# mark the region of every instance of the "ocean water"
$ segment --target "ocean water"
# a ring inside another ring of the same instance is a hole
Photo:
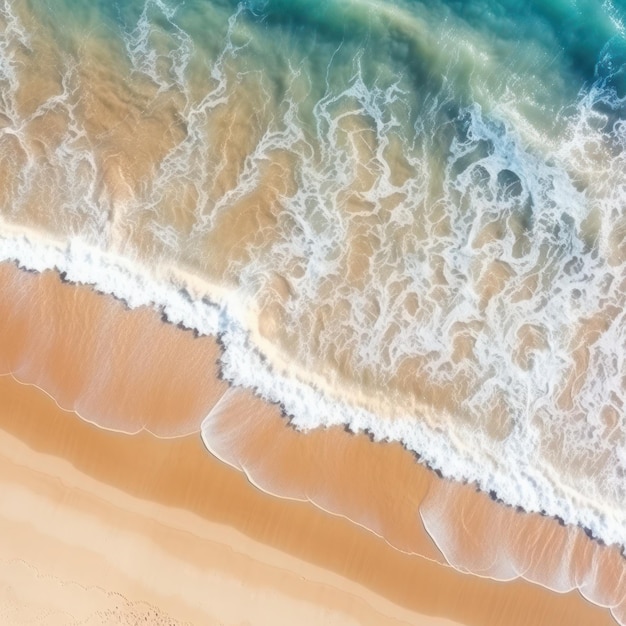
[[[621,0],[468,1],[366,0],[275,0],[236,2],[225,0],[61,0],[47,2],[0,0],[0,256],[34,270],[57,268],[70,281],[90,284],[135,306],[146,304],[161,308],[170,321],[221,338],[223,377],[280,404],[293,424],[304,430],[335,424],[370,432],[375,439],[399,441],[446,477],[472,482],[506,503],[580,525],[604,543],[626,545],[626,4]]]

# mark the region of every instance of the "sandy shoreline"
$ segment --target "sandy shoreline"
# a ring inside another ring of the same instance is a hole
[[[135,602],[144,602],[170,618],[195,623],[237,623],[244,618],[254,623],[277,623],[275,619],[282,612],[301,623],[316,623],[325,610],[338,616],[327,623],[347,623],[352,615],[358,623],[412,623],[412,614],[394,606],[395,618],[385,622],[388,602],[331,573],[286,555],[247,536],[245,527],[259,510],[258,493],[244,510],[237,511],[238,491],[251,491],[239,474],[225,468],[210,467],[220,485],[197,481],[188,494],[177,500],[197,502],[204,487],[209,491],[204,510],[217,500],[225,503],[222,517],[218,509],[208,520],[180,507],[150,499],[158,492],[165,500],[180,488],[181,471],[189,481],[193,466],[206,460],[196,437],[170,442],[144,435],[130,438],[98,430],[75,419],[64,425],[58,420],[71,420],[73,416],[50,416],[49,400],[32,388],[18,387],[8,378],[1,379],[4,402],[10,393],[16,405],[3,406],[3,423],[8,414],[20,419],[20,430],[29,445],[4,432],[1,439],[3,496],[2,536],[12,540],[3,542],[2,558],[4,569],[36,572],[36,578],[46,578],[76,590],[61,602],[51,588],[48,602],[79,619],[74,605],[91,612],[107,596],[122,594],[130,617]],[[175,470],[168,481],[167,461],[186,457],[188,468]],[[37,413],[44,406],[50,419],[48,428],[39,429]],[[231,517],[249,518],[243,529],[230,526]],[[120,491],[120,484],[129,483],[134,495]],[[17,589],[28,599],[28,589]],[[112,485],[100,482],[104,475]],[[127,471],[135,478],[124,480]]]
[[[452,625],[454,617],[464,624],[499,624],[498,611],[513,609],[512,615],[526,613],[526,620],[507,623],[550,624],[610,624],[574,594],[568,599],[522,583],[509,594],[505,585],[463,575],[419,558],[399,553],[368,532],[306,504],[274,499],[250,487],[243,475],[208,457],[195,436],[163,441],[146,434],[131,437],[98,429],[57,408],[42,392],[5,377],[0,378],[0,395],[3,399],[0,447],[2,491],[2,564],[5,580],[22,570],[21,587],[9,583],[28,611],[35,586],[45,587],[42,578],[56,583],[38,601],[77,619],[98,619],[120,601],[126,617],[154,607],[164,617],[194,623],[234,623],[247,618],[251,624],[279,623],[280,615],[305,623],[327,623]],[[329,553],[335,554],[332,565],[353,574],[362,572],[356,583],[329,568]],[[386,600],[393,586],[404,607]],[[55,590],[58,585],[73,589],[59,598]],[[1,603],[7,606],[7,586]]]
[[[24,615],[48,615],[46,623],[120,623],[120,614],[130,623],[150,610],[152,623],[190,622],[196,624],[332,623],[444,625],[613,625],[609,611],[592,606],[576,592],[560,595],[521,580],[506,584],[462,574],[433,562],[392,549],[384,540],[340,517],[330,516],[308,503],[276,499],[252,487],[244,476],[208,455],[198,434],[163,440],[144,432],[130,436],[98,428],[61,409],[37,387],[22,385],[9,375],[0,377],[0,480],[3,484],[1,513],[0,614],[6,623],[22,623]],[[179,369],[178,387],[155,387],[169,397],[186,398],[195,383],[190,377],[215,361],[215,353],[183,331],[162,324],[155,312],[124,310],[120,304],[82,288],[61,284],[54,275],[28,275],[3,265],[4,346],[11,346],[0,358],[20,379],[67,389],[67,364],[84,373],[75,351],[79,347],[87,358],[103,357],[89,342],[90,315],[107,306],[107,321],[120,330],[136,323],[145,333],[141,350],[128,348],[129,334],[111,362],[121,374],[95,390],[76,386],[80,398],[89,397],[91,410],[117,404],[125,384],[140,391],[154,389],[150,365],[161,373],[163,382],[183,355],[190,356],[191,368]],[[368,439],[324,431],[304,436],[273,420],[269,407],[265,441],[238,451],[250,464],[271,452],[276,462],[273,467],[295,490],[312,489],[325,463],[309,468],[302,460],[322,450],[334,476],[347,478],[333,493],[349,499],[342,504],[362,513],[370,498],[392,491],[370,510],[386,535],[395,532],[394,545],[408,537],[406,497],[399,482],[395,491],[379,469],[380,485],[371,477],[358,484],[347,482],[350,468],[359,468]],[[160,402],[143,403],[141,392],[131,399],[133,423],[163,435],[198,431],[198,417],[173,424],[166,411],[150,424]],[[380,468],[392,465],[391,476],[411,478],[414,462],[381,445]],[[189,405],[200,415],[220,399],[226,388],[198,382],[200,403]],[[86,320],[84,327],[63,327],[61,320],[76,308]],[[36,330],[45,318],[55,334],[51,341],[38,341]],[[160,353],[166,340],[169,362],[146,358],[151,345]],[[8,294],[16,285],[22,294],[19,312]],[[437,558],[437,550],[425,540],[418,547]],[[34,348],[43,352],[43,363],[32,359]]]

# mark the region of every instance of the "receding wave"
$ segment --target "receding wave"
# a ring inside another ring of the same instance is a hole
[[[304,430],[339,423],[378,439],[399,441],[447,477],[473,482],[506,502],[580,525],[605,542],[626,545],[624,423],[626,332],[626,44],[623,5],[588,3],[577,13],[556,3],[488,3],[481,14],[474,3],[360,2],[188,2],[60,3],[55,8],[0,1],[0,68],[1,256],[32,269],[58,268],[71,281],[88,283],[135,306],[147,304],[162,308],[169,320],[222,339],[222,375],[283,406],[293,424]]]

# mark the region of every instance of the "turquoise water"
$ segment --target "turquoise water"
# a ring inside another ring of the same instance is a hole
[[[448,477],[472,481],[506,502],[582,525],[607,542],[626,544],[626,438],[624,372],[626,335],[626,3],[605,1],[537,1],[397,2],[377,0],[211,2],[207,0],[37,3],[1,0],[0,9],[0,135],[2,256],[35,268],[57,266],[71,278],[117,294],[133,305],[149,303],[163,308],[170,319],[223,339],[223,376],[282,405],[294,425],[306,429],[337,423],[370,431],[376,439],[398,440]]]
[[[315,98],[325,93],[327,79],[338,90],[354,70],[355,56],[361,58],[361,69],[368,84],[401,78],[401,84],[414,96],[434,95],[446,85],[454,102],[461,106],[477,101],[489,109],[498,104],[497,98],[513,99],[533,113],[545,113],[541,121],[549,129],[548,113],[553,115],[575,98],[580,89],[590,85],[596,77],[596,66],[605,47],[618,49],[623,43],[624,5],[616,2],[408,2],[328,1],[315,3],[304,0],[277,2],[206,2],[195,0],[183,3],[141,2],[58,2],[40,7],[46,21],[55,29],[59,39],[74,26],[76,36],[88,31],[104,37],[129,38],[137,44],[143,32],[152,48],[145,56],[159,58],[162,73],[174,74],[187,65],[186,52],[199,63],[213,62],[223,47],[230,17],[239,12],[233,35],[248,43],[238,55],[242,67],[267,73],[277,93],[286,88],[285,64],[305,64]]]

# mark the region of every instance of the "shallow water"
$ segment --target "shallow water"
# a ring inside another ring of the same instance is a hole
[[[171,321],[222,339],[222,375],[281,405],[300,429],[339,424],[402,443],[446,476],[473,482],[508,503],[583,526],[607,543],[626,544],[624,416],[626,173],[626,7],[623,2],[410,2],[365,0],[313,2],[140,1],[36,3],[0,2],[0,212],[2,233],[0,255],[34,269],[57,267],[69,280],[91,284],[130,303],[160,306]]]

